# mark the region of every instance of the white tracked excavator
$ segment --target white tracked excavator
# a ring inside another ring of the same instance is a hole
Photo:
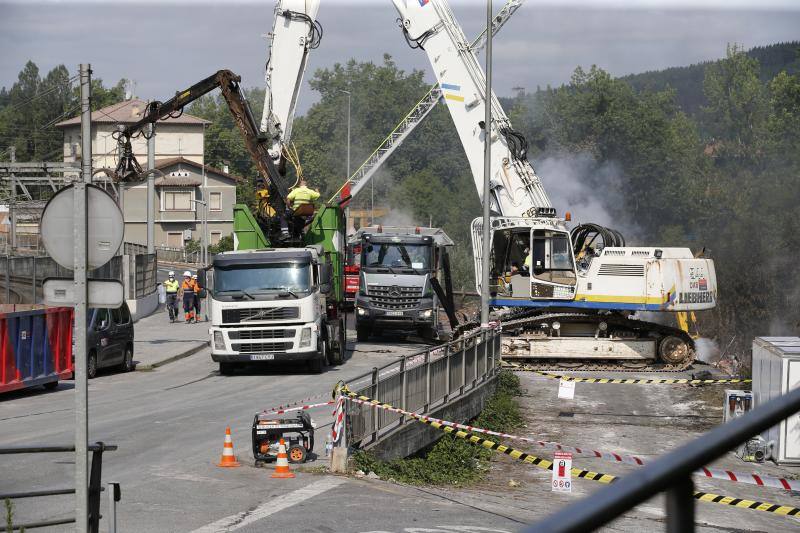
[[[615,369],[651,369],[674,370],[685,368],[694,360],[694,342],[685,331],[661,323],[637,319],[637,312],[657,312],[663,315],[712,309],[717,303],[717,285],[713,260],[694,256],[688,248],[643,246],[628,247],[619,232],[593,224],[568,225],[569,215],[560,218],[527,157],[526,139],[515,131],[494,94],[486,96],[484,72],[445,0],[394,0],[402,32],[411,47],[425,50],[468,158],[478,194],[483,190],[484,140],[487,130],[492,137],[490,189],[491,224],[490,287],[481,287],[482,219],[472,221],[473,249],[477,291],[490,290],[490,303],[503,319],[503,358],[523,360],[544,369],[558,366]],[[487,99],[492,107],[492,125],[483,124]]]

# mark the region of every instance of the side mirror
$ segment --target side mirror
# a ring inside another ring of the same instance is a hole
[[[205,288],[207,285],[207,271],[204,269],[199,269],[197,272],[197,281],[200,287]]]
[[[320,263],[319,268],[319,284],[320,290],[323,294],[327,294],[331,291],[332,271],[332,265],[329,263]]]

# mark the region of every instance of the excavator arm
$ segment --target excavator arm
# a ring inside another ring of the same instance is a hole
[[[286,205],[289,188],[293,183],[283,174],[279,172],[268,151],[268,147],[261,136],[256,122],[240,86],[241,77],[228,70],[221,70],[177,94],[166,102],[152,101],[145,109],[140,120],[117,131],[115,135],[121,152],[115,174],[118,180],[127,181],[139,179],[144,172],[134,156],[130,140],[140,135],[146,136],[150,134],[145,128],[150,125],[154,125],[160,120],[179,117],[183,112],[185,106],[214,90],[219,88],[243,137],[246,147],[258,169],[260,176],[257,182],[257,190],[269,190],[270,204],[277,211]]]

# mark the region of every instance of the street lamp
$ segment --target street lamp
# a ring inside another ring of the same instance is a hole
[[[351,140],[351,91],[341,89],[338,91],[347,95],[347,163],[346,178],[348,181],[351,176],[351,160],[350,156]]]
[[[491,160],[492,80],[492,0],[487,0],[486,52],[485,105],[484,134],[484,162],[483,191],[482,244],[481,271],[482,275],[481,284],[481,327],[485,329],[489,327],[489,256],[491,251],[490,246],[490,193]]]

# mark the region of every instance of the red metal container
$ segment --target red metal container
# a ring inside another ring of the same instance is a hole
[[[66,307],[56,307],[23,311],[0,313],[0,393],[41,385],[53,389],[60,379],[69,379],[73,371],[72,353],[73,309]]]

